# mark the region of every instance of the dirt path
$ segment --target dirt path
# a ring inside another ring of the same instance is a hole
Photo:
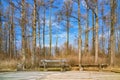
[[[53,72],[37,72],[39,71],[35,72],[30,72],[32,71],[28,72],[8,72],[0,73],[0,80],[38,80],[43,78],[48,75],[55,73]]]
[[[120,80],[120,75],[119,73],[103,72],[92,72],[80,71],[82,72],[76,71],[69,71],[65,72],[8,72],[0,73],[0,80]]]
[[[120,80],[120,74],[116,73],[104,72],[87,72],[83,71],[85,72],[81,71],[83,72],[71,71],[70,72],[66,72],[55,74],[51,74],[47,76],[43,79],[41,80]]]

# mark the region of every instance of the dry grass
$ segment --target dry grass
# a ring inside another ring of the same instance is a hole
[[[7,69],[16,69],[17,63],[17,61],[15,60],[4,60],[0,61],[0,70]]]
[[[89,54],[83,54],[82,57],[82,64],[93,64],[94,62],[94,56],[93,56]]]
[[[78,56],[73,55],[69,55],[68,57],[67,55],[68,64],[72,66],[77,65],[79,63],[78,58]]]
[[[78,71],[79,69],[79,67],[71,67],[71,70],[74,71]]]
[[[111,71],[116,73],[120,73],[120,68],[112,68]]]
[[[79,59],[78,55],[77,50],[73,49],[75,48],[70,48],[70,54],[66,54],[66,49],[65,51],[64,47],[59,56],[56,56],[52,57],[54,56],[47,58],[50,59],[62,59],[60,58],[66,59],[68,60],[68,64],[73,67],[70,69],[73,70],[79,70],[79,68],[75,66],[79,64],[79,60],[78,57]],[[14,59],[9,60],[8,58],[10,57],[8,55],[4,55],[0,54],[1,58],[0,59],[0,70],[7,69],[16,69],[17,67],[17,62],[19,62],[18,60]],[[82,57],[82,64],[94,64],[94,55],[92,54],[84,54],[83,52]],[[120,72],[120,55],[116,55],[115,61],[114,64],[115,62],[115,67],[118,67],[114,69],[108,68],[103,70],[110,71],[116,71]],[[101,54],[99,54],[98,63],[99,64],[109,64],[110,61],[109,60],[108,56]],[[31,54],[27,55],[26,62],[25,61],[26,66],[25,64],[26,69],[31,69],[31,55],[29,55]],[[41,57],[37,52],[36,64],[37,62],[37,68],[39,68],[39,65],[40,59],[44,59],[44,57]]]

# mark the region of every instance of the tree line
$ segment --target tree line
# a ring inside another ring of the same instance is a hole
[[[76,44],[71,46],[74,47],[78,57],[78,63],[80,67],[82,63],[82,55],[85,54],[90,54],[94,55],[94,63],[98,65],[99,59],[99,54],[104,55],[108,57],[109,59],[109,63],[112,67],[114,65],[116,57],[120,56],[120,5],[120,1],[118,0],[60,0],[31,0],[33,1],[25,0],[0,0],[0,54],[3,55],[8,56],[4,59],[16,59],[20,58],[20,62],[25,65],[28,58],[29,60],[30,58],[30,63],[32,67],[36,66],[37,65],[39,60],[41,59],[45,59],[52,58],[55,56],[60,55],[66,56],[74,53],[71,52],[70,37],[70,31],[73,27],[77,26],[77,30],[76,40],[72,40],[77,43],[77,47],[76,48]],[[65,52],[63,52],[62,47],[64,46],[59,46],[59,32],[66,32]],[[53,41],[52,39],[53,35],[56,35],[56,43],[55,48],[52,47]],[[57,27],[53,27],[53,24],[58,24],[56,25],[62,28],[60,31]],[[46,40],[49,40],[49,47],[45,46],[46,44]],[[46,33],[48,34],[49,38],[50,39],[46,39]]]

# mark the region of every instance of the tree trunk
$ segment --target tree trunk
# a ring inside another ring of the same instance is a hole
[[[92,11],[92,24],[93,30],[92,35],[93,33],[92,37],[93,35],[92,42],[92,52],[95,56],[95,30],[94,32],[95,28],[94,24],[95,20],[94,22],[95,17],[94,19],[94,13]]]
[[[78,39],[79,43],[78,41],[78,47],[79,59],[79,71],[81,68],[81,56],[82,50],[80,49],[82,49],[81,45],[82,47],[82,42],[81,35],[82,31],[80,19],[80,0],[78,0],[78,30],[79,28],[78,33]]]
[[[38,12],[37,17],[38,15],[38,34],[39,46],[39,53],[40,55],[41,47],[41,35],[40,37],[41,32],[40,34],[41,29],[41,25],[40,14],[38,10],[37,14]]]
[[[2,18],[1,20],[2,14],[2,9],[1,7],[0,9],[0,55],[2,52]],[[2,3],[1,0],[0,1],[0,5],[2,8]]]
[[[58,28],[56,31],[56,44],[55,53],[58,54]]]
[[[46,55],[45,46],[45,28],[46,24],[45,26],[46,22],[46,9],[44,4],[44,12],[43,25],[43,49],[44,59],[46,59]]]
[[[66,14],[65,12],[66,16],[66,25],[67,35],[66,33],[67,37],[67,42],[66,40],[67,44],[67,56],[69,53],[69,33],[70,21],[69,16],[70,18],[70,9],[69,9],[71,4],[68,2],[65,3],[66,9]]]
[[[85,33],[85,54],[89,53],[89,48],[88,50],[89,46],[88,43],[89,45],[88,41],[90,40],[88,40],[89,30],[88,31],[89,27],[89,9],[87,7],[87,16],[86,20],[87,18],[87,23]]]
[[[22,0],[22,14],[21,12],[22,20],[21,24],[22,30],[22,60],[23,70],[25,67],[25,0]]]
[[[104,6],[102,4],[102,9],[101,13],[102,19],[102,47],[101,45],[102,49],[102,51],[105,55],[105,43],[104,30],[104,17],[103,19],[104,15]]]
[[[11,35],[12,31],[11,33],[12,29],[11,31],[12,24],[11,26],[12,22],[11,18],[12,20],[11,15],[12,10],[11,6],[13,5],[9,4],[9,9],[8,14],[9,12],[9,22],[8,20],[9,28],[9,58],[11,61],[12,55],[12,45],[11,43],[12,41]],[[11,1],[10,2],[11,4]]]
[[[11,17],[11,53],[12,53],[11,57],[13,57],[15,50],[15,42],[14,44],[15,37],[14,24],[14,5],[11,5],[11,12],[12,10]],[[12,3],[12,2],[11,1],[11,3]]]
[[[118,36],[119,34],[118,43],[118,54],[120,54],[120,32],[119,32]],[[120,31],[120,29],[118,30]]]
[[[67,56],[69,53],[69,17],[67,15],[67,24],[66,22],[67,30]]]
[[[116,0],[111,0],[111,24],[110,37],[110,54],[111,56],[110,61],[110,65],[113,66],[114,66],[114,62],[115,52],[115,27],[114,29],[115,25],[115,12],[116,4]]]
[[[96,25],[95,30],[95,64],[98,64],[98,27],[99,29],[98,24],[98,16],[95,17],[96,21],[96,23],[95,27]],[[96,9],[97,13],[95,14],[98,14],[98,5]]]
[[[32,34],[33,38],[32,39],[32,66],[34,69],[35,65],[36,61],[35,62],[36,54],[36,8],[37,4],[36,6],[36,0],[34,0],[34,5],[33,14],[33,18],[32,31],[33,29]]]
[[[118,6],[117,11],[117,18],[118,22],[117,20],[118,24],[117,22],[118,25],[118,29],[119,27],[118,32],[118,54],[120,54],[120,0],[117,0],[117,8]]]
[[[8,37],[10,36],[8,34],[9,34],[8,31],[10,30],[8,29],[8,23],[6,21],[4,30],[5,46],[4,47],[6,48],[4,50],[5,50],[5,52],[8,54]],[[6,15],[9,15],[6,13]],[[8,16],[7,16],[8,17]]]
[[[49,17],[49,35],[50,41],[49,45],[50,49],[49,51],[51,53],[49,53],[51,57],[52,53],[51,55],[52,42],[52,25],[51,18],[52,14],[51,16],[52,10],[52,4],[51,0],[50,0],[50,4],[49,13],[50,14]]]

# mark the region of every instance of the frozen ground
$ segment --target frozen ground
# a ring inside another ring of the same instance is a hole
[[[66,72],[8,72],[0,73],[0,80],[120,80],[120,73],[103,72],[92,72],[80,71],[82,72],[76,71],[68,71]]]

